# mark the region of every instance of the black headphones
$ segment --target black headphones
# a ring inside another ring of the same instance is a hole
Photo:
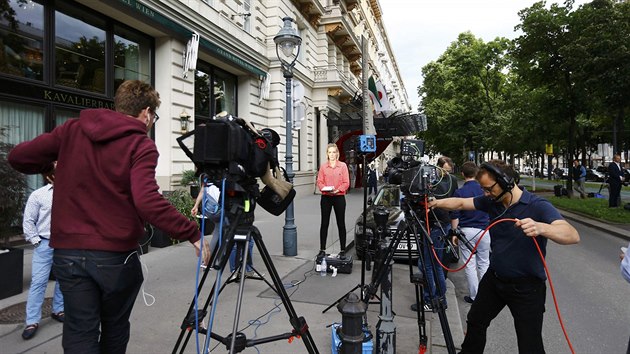
[[[504,193],[512,190],[515,184],[514,178],[509,176],[504,172],[494,165],[486,162],[481,164],[480,168],[484,169],[489,172],[495,177],[496,181]]]

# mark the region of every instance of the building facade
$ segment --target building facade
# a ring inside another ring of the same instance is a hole
[[[152,133],[160,153],[157,174],[158,183],[163,190],[175,189],[184,171],[194,166],[175,142],[182,133],[182,118],[189,117],[188,130],[222,112],[248,119],[258,127],[270,127],[280,134],[279,159],[284,162],[285,125],[284,121],[285,83],[273,39],[283,25],[282,18],[288,16],[294,18],[302,40],[302,44],[294,71],[294,86],[301,85],[303,113],[296,119],[300,128],[293,129],[293,156],[296,186],[299,192],[312,192],[314,179],[319,164],[324,161],[326,144],[338,137],[331,136],[327,116],[338,113],[362,91],[361,37],[367,40],[367,62],[370,75],[386,84],[387,96],[394,112],[407,112],[411,109],[381,17],[378,0],[119,0],[103,1],[81,0],[0,0],[7,3],[10,10],[0,18],[0,126],[5,128],[5,140],[13,144],[31,139],[75,117],[84,108],[113,108],[113,96],[120,83],[128,79],[140,79],[150,83],[159,91],[162,103],[158,111],[161,118]],[[198,49],[187,47],[193,35],[198,35]],[[32,189],[37,186],[37,176],[29,180]]]

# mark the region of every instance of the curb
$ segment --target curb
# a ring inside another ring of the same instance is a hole
[[[566,218],[580,223],[594,228],[625,240],[630,241],[630,230],[623,229],[610,224],[598,221],[589,217],[583,216],[570,212],[558,208],[562,216]],[[630,225],[627,226],[630,228]]]

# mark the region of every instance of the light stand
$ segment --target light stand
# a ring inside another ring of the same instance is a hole
[[[292,27],[293,19],[289,17],[283,17],[284,25],[274,38],[276,45],[276,53],[281,63],[284,78],[286,79],[286,106],[285,110],[286,120],[286,151],[285,155],[286,163],[286,171],[290,182],[293,183],[294,174],[293,169],[292,140],[293,142],[292,129],[292,114],[293,109],[292,88],[293,68],[298,57],[302,40],[297,31]],[[297,256],[297,229],[294,220],[294,205],[292,201],[286,210],[285,217],[285,224],[283,227],[283,256]],[[297,46],[297,53],[293,57],[293,51]]]

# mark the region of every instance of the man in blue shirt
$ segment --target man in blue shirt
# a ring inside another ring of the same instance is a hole
[[[473,248],[477,244],[476,252],[471,258],[471,250],[463,244],[459,244],[462,261],[471,260],[466,263],[465,273],[470,295],[464,297],[464,300],[469,303],[473,302],[477,294],[479,281],[483,276],[489,267],[490,245],[490,232],[483,233],[484,229],[488,227],[489,221],[488,214],[482,211],[475,210],[469,211],[470,210],[462,211],[457,210],[451,212],[451,230],[456,230],[459,226],[461,229],[461,237],[465,237]],[[465,181],[463,186],[454,192],[453,197],[459,197],[464,198],[482,196],[484,193],[479,184],[475,178],[479,170],[476,164],[470,160],[461,165],[461,172]],[[458,244],[458,238],[453,236],[453,243]]]
[[[586,198],[585,185],[586,174],[586,170],[584,166],[580,165],[579,161],[576,159],[573,163],[573,177],[575,184],[574,188],[580,195],[582,199]]]
[[[27,201],[23,219],[23,230],[25,239],[35,247],[33,251],[31,283],[26,304],[26,326],[22,334],[23,339],[30,340],[37,332],[42,312],[42,307],[53,261],[53,248],[49,247],[54,174],[44,176],[49,184],[42,187],[32,192]],[[64,301],[58,282],[55,282],[51,317],[60,322],[64,322]]]
[[[493,160],[481,165],[477,177],[485,196],[466,198],[450,198],[434,200],[429,203],[430,207],[452,210],[482,210],[488,212],[491,222],[503,219],[516,219],[496,224],[492,230],[490,266],[480,282],[478,292],[467,317],[467,330],[461,353],[483,353],[485,346],[487,329],[492,321],[504,307],[508,306],[513,317],[520,353],[545,353],[542,338],[542,325],[545,308],[546,288],[544,267],[532,237],[536,240],[544,257],[546,253],[547,239],[565,245],[578,243],[580,238],[576,229],[563,219],[559,212],[546,200],[519,188],[515,183],[515,171],[502,160]]]

